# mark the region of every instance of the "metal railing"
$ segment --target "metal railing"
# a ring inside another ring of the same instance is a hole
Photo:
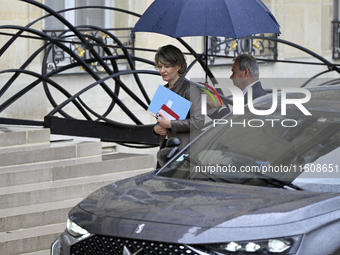
[[[133,28],[123,28],[117,29],[113,28],[109,29],[101,30],[88,27],[89,28],[79,28],[78,31],[83,34],[87,42],[90,47],[85,45],[81,42],[79,42],[77,36],[69,30],[42,30],[45,34],[56,40],[65,40],[65,45],[79,57],[85,61],[94,58],[90,50],[91,48],[95,50],[102,59],[109,55],[118,57],[124,53],[117,47],[121,42],[127,49],[129,55],[134,56],[134,48],[135,46],[134,33],[131,32]],[[76,62],[74,58],[64,50],[55,44],[52,44],[45,49],[44,67],[43,67],[46,73],[56,70]],[[105,68],[97,61],[90,63],[89,67],[96,72],[105,72]],[[76,68],[68,69],[66,73],[73,74],[86,73],[85,69],[81,67]],[[127,60],[123,58],[116,61],[117,65],[128,66]],[[110,32],[113,36],[118,30],[120,34],[124,33],[126,35],[122,35],[115,37],[110,36],[105,32]],[[112,63],[108,60],[103,61],[112,69]]]
[[[240,54],[250,54],[258,58],[274,60],[277,60],[278,54],[277,42],[269,39],[272,38],[277,38],[277,34],[266,34],[267,39],[253,38],[246,38],[235,40],[229,38],[221,37],[208,37],[208,48],[212,50],[210,50],[210,56],[208,59],[210,66],[219,65],[231,64],[232,62],[231,58],[235,57]],[[263,34],[258,36],[264,37]]]

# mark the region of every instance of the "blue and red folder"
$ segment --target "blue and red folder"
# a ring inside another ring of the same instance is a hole
[[[185,119],[189,111],[191,105],[190,101],[184,98],[167,88],[160,84],[148,108],[148,112],[150,112],[155,117],[159,116],[158,112],[162,112],[165,115],[171,120],[181,120]]]

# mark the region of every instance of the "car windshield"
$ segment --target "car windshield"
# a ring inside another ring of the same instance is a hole
[[[248,112],[242,116],[230,115],[224,119],[216,122],[179,155],[172,159],[157,175],[175,178],[237,183],[244,184],[266,186],[284,186],[293,182],[307,187],[307,184],[317,183],[327,185],[340,185],[339,173],[340,157],[340,114],[327,111],[310,111],[312,116],[306,116],[299,110],[287,110],[286,115],[282,115],[279,108],[272,115],[258,116]]]

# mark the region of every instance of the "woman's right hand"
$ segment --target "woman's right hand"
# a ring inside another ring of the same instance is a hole
[[[155,125],[154,128],[154,132],[160,135],[165,136],[167,134],[168,130],[167,128],[164,128],[160,125]]]

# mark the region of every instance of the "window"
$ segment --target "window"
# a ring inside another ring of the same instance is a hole
[[[84,26],[77,28],[84,36],[88,43],[97,43],[104,44],[108,46],[118,45],[116,39],[107,35],[113,33],[123,45],[131,47],[129,53],[133,55],[133,51],[134,41],[131,32],[131,28],[115,28],[115,23],[114,19],[115,13],[112,9],[100,8],[92,8],[90,6],[109,7],[113,7],[113,0],[62,0],[58,1],[52,0],[46,0],[45,4],[57,12],[66,9],[70,9],[78,7],[89,7],[91,8],[82,8],[59,13],[74,26]],[[63,40],[63,44],[68,47],[83,60],[91,59],[93,57],[88,47],[81,43],[74,43],[80,41],[68,27],[54,17],[48,17],[45,22],[45,28],[44,32],[52,37]],[[45,67],[44,74],[75,62],[74,54],[69,54],[56,45],[52,44],[46,50]],[[104,72],[105,68],[101,66],[99,62],[89,62],[89,67],[97,72]],[[84,72],[85,70],[79,67],[73,67],[62,73],[75,73]],[[102,46],[92,48],[101,56],[104,57],[110,54],[104,51]],[[126,70],[127,66],[127,61],[123,59],[116,60],[120,69]],[[117,55],[122,54],[121,50],[113,47],[108,47],[112,55]],[[105,60],[106,64],[110,66],[112,64],[110,60]],[[103,28],[110,32],[105,33],[101,30]],[[92,28],[86,26],[93,26],[101,29]]]
[[[103,9],[99,9],[87,8],[89,9],[84,9],[69,11],[61,14],[71,23],[76,26],[79,25],[90,25],[109,28],[113,27],[113,21],[112,14],[114,13]],[[56,11],[71,8],[85,6],[112,6],[112,0],[67,0],[61,1],[49,0],[45,0],[45,4]],[[51,17],[46,20],[45,27],[46,30],[60,30],[65,29],[64,25],[60,22],[54,18]]]
[[[340,15],[340,0],[333,0],[333,12],[332,31],[332,55],[333,59],[340,59]]]

